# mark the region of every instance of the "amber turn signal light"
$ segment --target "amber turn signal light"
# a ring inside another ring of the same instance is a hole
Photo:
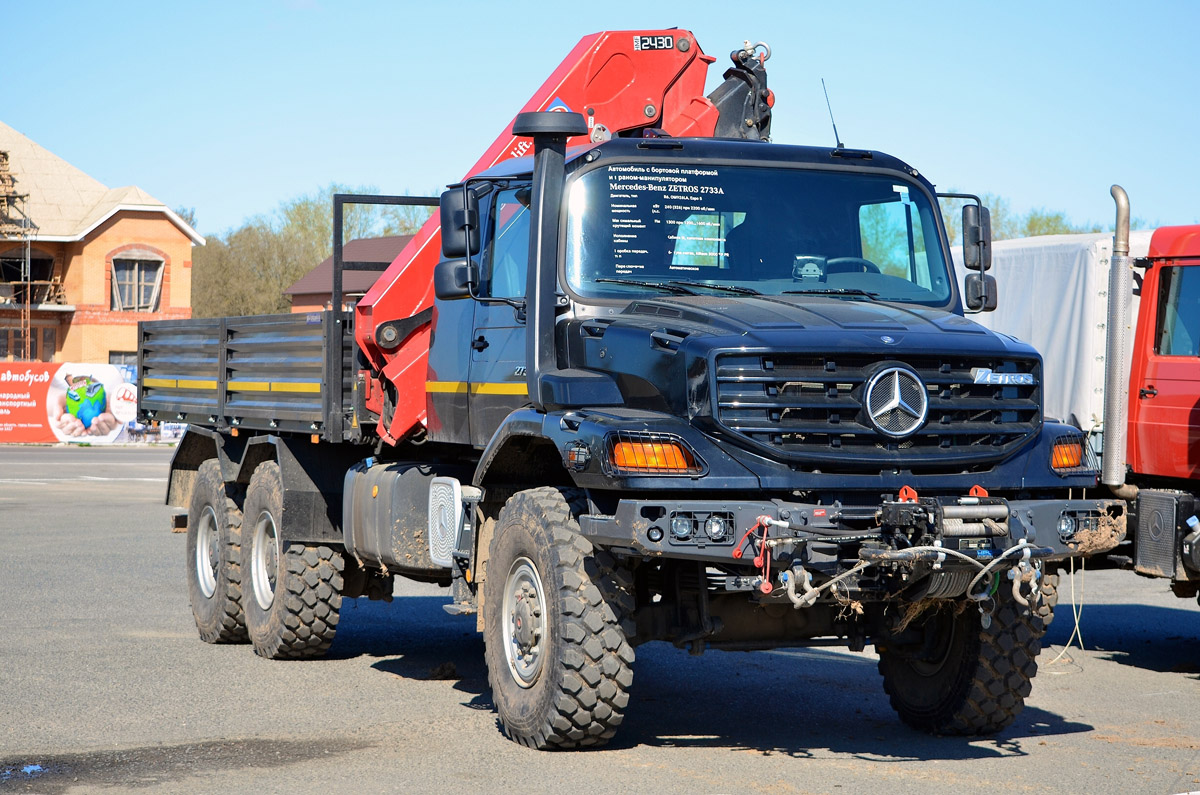
[[[1059,441],[1055,443],[1052,450],[1051,465],[1053,469],[1058,470],[1072,469],[1081,467],[1084,459],[1083,447],[1081,438],[1073,440]]]
[[[627,474],[698,474],[703,470],[695,455],[682,442],[666,438],[642,437],[622,434],[608,443],[609,463],[616,473]]]

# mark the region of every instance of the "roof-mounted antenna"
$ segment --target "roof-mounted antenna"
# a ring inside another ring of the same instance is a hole
[[[837,130],[833,115],[827,90],[824,79],[822,77],[821,81],[827,104],[827,109],[828,109],[835,136],[836,146],[837,149],[843,149],[844,147]]]

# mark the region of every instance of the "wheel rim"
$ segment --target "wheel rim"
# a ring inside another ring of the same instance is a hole
[[[252,561],[252,588],[256,602],[262,610],[269,610],[272,604],[276,585],[276,576],[279,558],[279,542],[275,522],[270,513],[264,511],[258,517],[255,526]]]
[[[523,556],[514,562],[505,585],[502,617],[504,646],[507,663],[515,682],[523,688],[529,688],[537,681],[542,667],[543,656],[543,645],[547,637],[548,625],[544,610],[545,600],[540,575],[534,563]]]
[[[205,507],[199,520],[196,542],[194,566],[198,584],[202,594],[207,599],[213,597],[216,591],[217,573],[219,562],[219,552],[218,548],[219,538],[215,513],[210,505]]]
[[[939,640],[929,658],[914,657],[910,663],[915,673],[923,677],[933,677],[939,675],[944,669],[952,654],[957,636],[961,629],[957,620],[945,610],[939,610],[929,620],[938,633]]]

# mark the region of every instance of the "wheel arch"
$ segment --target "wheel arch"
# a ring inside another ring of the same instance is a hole
[[[237,478],[238,466],[234,461],[242,459],[245,444],[237,438],[224,435],[210,429],[190,425],[177,445],[170,464],[165,504],[186,510],[190,505],[195,488],[198,470],[205,461],[216,458],[220,464],[222,476],[229,483]]]
[[[554,441],[543,432],[544,415],[530,409],[519,409],[508,416],[492,437],[480,458],[473,479],[473,484],[486,489],[490,486],[511,486],[519,489],[534,486],[550,486],[575,487],[575,482],[562,463],[562,457]]]
[[[235,467],[236,474],[233,479],[239,484],[248,485],[256,469],[264,463],[275,462],[279,468],[283,491],[282,526],[279,530],[281,540],[343,545],[342,520],[343,486],[347,470],[365,455],[362,449],[349,445],[316,445],[305,439],[272,435],[259,435],[248,440],[239,462]]]

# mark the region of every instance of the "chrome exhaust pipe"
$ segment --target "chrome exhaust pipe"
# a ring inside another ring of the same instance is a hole
[[[1129,237],[1130,217],[1129,200],[1126,192],[1120,185],[1113,185],[1110,192],[1116,202],[1116,224],[1110,267],[1108,290],[1109,301],[1106,334],[1106,357],[1105,402],[1103,423],[1102,480],[1118,497],[1131,498],[1125,485],[1127,443],[1129,358],[1131,333],[1132,260],[1129,256]]]

